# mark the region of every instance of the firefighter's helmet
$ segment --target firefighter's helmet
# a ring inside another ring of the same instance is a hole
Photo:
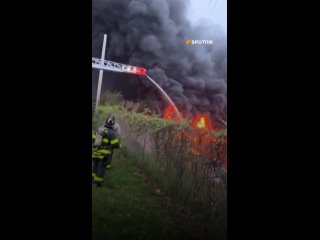
[[[107,119],[105,123],[105,127],[110,127],[108,128],[114,127],[115,122],[115,118],[116,117],[112,116],[108,118]]]

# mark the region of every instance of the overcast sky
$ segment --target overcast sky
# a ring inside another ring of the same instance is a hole
[[[189,0],[190,2],[188,12],[191,22],[196,22],[200,19],[205,19],[211,21],[216,24],[221,26],[225,33],[227,34],[227,0]]]

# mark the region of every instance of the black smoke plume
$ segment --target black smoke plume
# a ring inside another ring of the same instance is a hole
[[[186,16],[188,1],[182,0],[93,0],[93,28],[92,37],[93,45],[92,49],[93,57],[100,57],[104,32],[108,34],[106,59],[113,61],[145,67],[148,73],[168,94],[176,104],[179,109],[190,117],[200,113],[210,113],[213,120],[221,119],[226,120],[227,102],[227,41],[226,36],[219,26],[204,22],[193,27]],[[116,73],[105,72],[104,88],[119,90],[127,97],[133,99],[145,99],[156,104],[163,109],[167,104],[157,91],[146,78]],[[213,40],[214,45],[185,45],[185,39]],[[98,70],[93,70],[93,92],[95,97]]]

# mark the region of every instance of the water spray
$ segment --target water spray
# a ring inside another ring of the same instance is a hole
[[[182,119],[182,117],[174,102],[172,100],[167,94],[153,79],[147,75],[145,76],[156,86],[167,99],[169,102],[171,106],[173,106],[174,109],[179,119]]]

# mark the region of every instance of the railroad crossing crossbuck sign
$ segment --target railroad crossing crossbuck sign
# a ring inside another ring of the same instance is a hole
[[[104,38],[103,42],[102,53],[101,59],[96,58],[92,58],[92,68],[99,69],[99,71],[100,69],[98,86],[96,100],[95,109],[96,111],[100,100],[101,88],[103,76],[103,71],[105,70],[109,71],[126,73],[130,74],[141,75],[146,76],[146,69],[142,67],[132,66],[110,61],[104,59],[105,57],[105,51],[107,39],[107,34],[104,34]]]

